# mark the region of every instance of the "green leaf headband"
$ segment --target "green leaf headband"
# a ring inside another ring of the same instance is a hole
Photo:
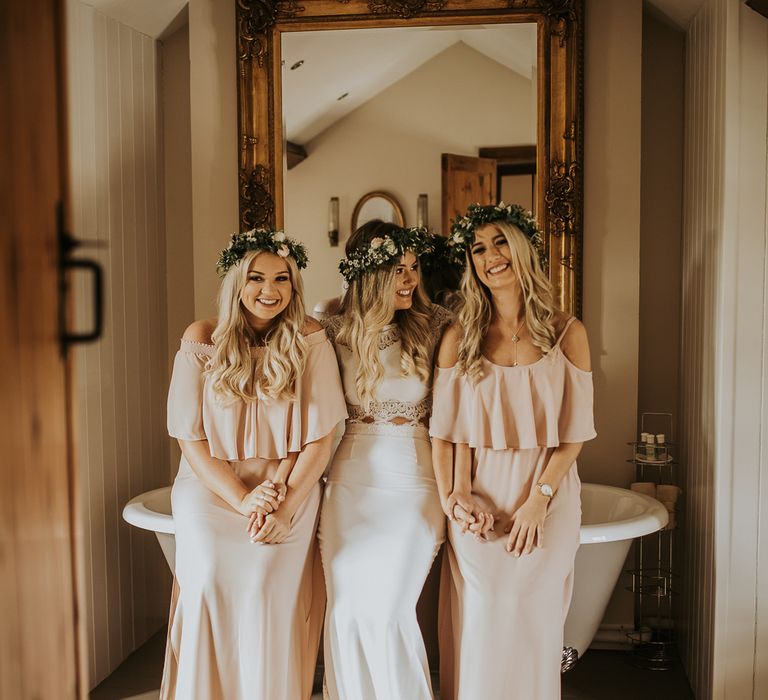
[[[474,241],[476,229],[486,224],[501,221],[514,225],[522,231],[539,253],[540,262],[545,266],[543,236],[532,213],[517,204],[505,204],[501,202],[497,205],[488,205],[470,204],[466,215],[458,218],[453,222],[447,244],[447,257],[452,264],[463,267],[466,260],[466,250]]]
[[[373,238],[368,244],[357,249],[339,262],[339,270],[347,283],[392,261],[398,259],[404,255],[406,251],[411,251],[417,258],[435,253],[436,247],[436,237],[425,228],[412,227],[410,228],[397,228],[387,235]]]
[[[252,229],[252,230],[232,235],[230,243],[219,255],[217,266],[219,273],[223,275],[243,258],[247,252],[256,250],[269,252],[284,258],[289,256],[293,258],[298,268],[302,269],[307,266],[308,256],[305,246],[297,241],[286,236],[283,231],[275,231],[264,229]]]

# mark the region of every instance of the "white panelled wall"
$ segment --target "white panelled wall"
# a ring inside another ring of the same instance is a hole
[[[679,620],[681,631],[681,654],[697,697],[710,698],[713,630],[714,560],[713,542],[714,522],[714,347],[716,291],[714,283],[722,232],[722,161],[723,78],[722,59],[722,39],[717,37],[717,29],[723,21],[724,0],[714,0],[706,5],[695,18],[688,31],[686,65],[686,112],[685,139],[681,364],[681,479],[685,502],[685,516],[682,530],[681,605]]]
[[[101,342],[76,348],[74,356],[76,430],[85,568],[85,614],[90,688],[96,685],[166,620],[171,578],[153,534],[131,528],[121,518],[122,507],[133,495],[169,483],[167,436],[165,430],[165,397],[168,375],[162,158],[158,101],[158,55],[156,41],[108,18],[76,0],[67,1],[70,161],[74,235],[80,238],[100,241],[102,247],[82,252],[99,260],[105,271],[105,331]],[[91,294],[82,282],[76,289],[77,314],[86,326]]]
[[[686,506],[682,548],[684,563],[681,585],[680,649],[696,698],[747,700],[768,697],[768,585],[768,523],[768,458],[766,454],[768,382],[766,336],[768,329],[768,219],[766,215],[768,92],[768,22],[737,0],[706,0],[687,33],[682,334],[681,360],[682,472]]]

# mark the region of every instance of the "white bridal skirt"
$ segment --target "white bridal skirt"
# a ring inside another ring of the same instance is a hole
[[[425,647],[416,616],[416,605],[434,559],[444,538],[445,519],[439,501],[431,460],[431,446],[426,428],[385,424],[349,423],[332,463],[322,505],[319,538],[328,598],[324,634],[325,696],[333,700],[429,700],[433,697]]]

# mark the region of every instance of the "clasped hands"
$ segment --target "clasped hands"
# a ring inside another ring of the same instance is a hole
[[[506,546],[507,551],[517,558],[522,554],[530,554],[534,548],[543,546],[543,526],[547,512],[549,499],[534,493],[516,510],[504,528],[504,533],[508,535]],[[475,497],[469,492],[453,490],[444,505],[444,510],[450,521],[457,523],[462,533],[472,533],[478,540],[485,541],[489,539],[489,534],[495,530],[497,516],[482,507]]]
[[[244,496],[237,510],[248,517],[247,532],[252,542],[279,544],[286,539],[290,531],[291,515],[285,510],[278,510],[286,497],[287,487],[285,483],[266,480]]]

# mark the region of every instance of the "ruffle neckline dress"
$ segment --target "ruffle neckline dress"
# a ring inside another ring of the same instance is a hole
[[[311,695],[324,603],[322,585],[316,587],[315,535],[321,488],[317,484],[294,515],[289,538],[279,545],[253,545],[246,532],[247,519],[204,486],[183,456],[172,491],[172,506],[176,531],[176,566],[161,696],[162,700],[307,700]],[[297,383],[295,400],[259,398],[247,403],[239,400],[223,406],[216,398],[206,367],[214,352],[214,346],[183,341],[176,355],[168,400],[168,429],[170,436],[186,441],[207,440],[211,455],[227,462],[250,489],[273,476],[281,459],[331,432],[347,415],[334,351],[323,330],[306,335],[308,352],[305,370]],[[251,355],[257,360],[260,349],[254,348]]]
[[[552,351],[533,364],[512,366],[497,365],[483,357],[483,376],[474,383],[454,367],[436,369],[433,392],[434,406],[429,435],[456,444],[463,443],[472,447],[473,493],[482,506],[497,516],[497,523],[487,543],[462,533],[455,523],[449,523],[440,598],[441,699],[446,700],[475,700],[479,698],[503,698],[507,700],[555,700],[560,697],[560,663],[562,652],[563,628],[571,597],[574,559],[579,542],[581,512],[579,480],[575,461],[548,507],[542,547],[518,559],[506,552],[504,526],[532,492],[552,453],[562,443],[580,443],[594,438],[592,373],[576,367],[562,352],[561,341],[571,323],[570,318]]]

